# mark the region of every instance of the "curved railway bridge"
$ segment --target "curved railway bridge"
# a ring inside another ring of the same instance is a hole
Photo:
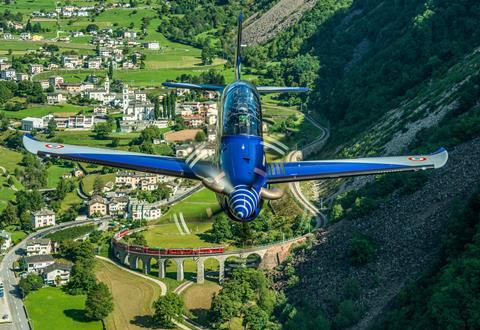
[[[251,256],[256,256],[260,261],[259,267],[269,269],[276,267],[285,260],[292,245],[298,243],[305,241],[308,235],[295,238],[278,243],[240,250],[232,251],[225,251],[224,246],[210,247],[205,247],[185,249],[173,249],[155,248],[125,244],[122,238],[136,231],[139,231],[145,228],[140,228],[133,231],[123,230],[117,233],[112,239],[112,246],[113,254],[118,261],[131,269],[139,269],[141,260],[142,269],[145,274],[151,273],[153,263],[158,264],[158,274],[159,278],[166,278],[166,261],[171,260],[175,262],[176,266],[176,278],[179,282],[184,280],[184,263],[188,260],[193,260],[196,265],[196,283],[203,283],[205,279],[205,261],[209,259],[213,259],[217,261],[219,265],[219,282],[222,283],[225,276],[225,265],[228,259],[232,257],[239,258],[246,260]]]

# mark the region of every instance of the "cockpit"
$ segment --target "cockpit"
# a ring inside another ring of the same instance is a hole
[[[260,101],[258,95],[250,84],[243,82],[238,82],[231,85],[225,93],[223,101],[223,135],[249,135],[260,136],[262,132]]]

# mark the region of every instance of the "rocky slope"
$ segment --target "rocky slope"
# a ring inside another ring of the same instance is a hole
[[[408,282],[414,280],[437,263],[441,254],[441,237],[445,233],[452,202],[461,200],[473,192],[480,181],[480,137],[471,141],[458,146],[451,151],[449,161],[445,167],[432,173],[431,177],[423,188],[412,195],[398,196],[383,205],[369,216],[349,221],[342,221],[329,227],[325,231],[318,233],[315,246],[295,258],[296,272],[300,278],[300,282],[292,288],[289,297],[305,301],[312,300],[332,318],[335,313],[335,302],[344,298],[347,283],[355,279],[360,284],[360,292],[357,304],[363,312],[362,319],[354,326],[355,330],[368,328],[377,317],[381,315],[391,301]],[[378,247],[375,260],[365,266],[357,268],[350,265],[347,259],[350,238],[359,233],[372,237]],[[285,282],[279,281],[278,286],[284,286]]]
[[[304,12],[312,8],[316,4],[317,0],[281,0],[266,12],[259,16],[252,16],[246,23],[243,33],[243,42],[250,46],[264,43],[270,40],[280,31],[296,23],[302,16]]]

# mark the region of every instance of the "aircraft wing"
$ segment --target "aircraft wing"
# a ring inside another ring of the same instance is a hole
[[[97,148],[69,145],[60,143],[46,142],[38,141],[28,134],[23,136],[23,144],[28,151],[41,157],[52,157],[65,159],[75,161],[91,163],[121,168],[165,175],[194,179],[200,179],[203,177],[209,177],[217,175],[218,169],[208,162],[192,157],[188,160],[179,158],[153,155],[110,149]]]
[[[408,171],[414,171],[439,168],[445,165],[448,159],[448,154],[444,147],[432,154],[427,155],[388,157],[380,157],[349,159],[310,161],[287,162],[273,163],[269,164],[267,170],[267,183],[275,183],[321,179],[328,178],[337,178],[364,175]]]

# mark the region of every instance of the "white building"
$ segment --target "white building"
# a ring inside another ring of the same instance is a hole
[[[39,64],[30,64],[29,67],[29,73],[32,74],[37,74],[43,72],[44,68],[43,65]]]
[[[25,257],[25,260],[27,264],[27,272],[29,273],[31,272],[42,273],[44,269],[48,266],[53,264],[54,262],[54,258],[50,255],[32,255],[34,256]]]
[[[128,207],[128,216],[134,220],[154,220],[160,218],[162,214],[161,209],[160,203],[149,203],[145,201],[140,201],[135,198],[131,198]]]
[[[55,225],[55,214],[53,211],[46,208],[44,208],[40,210],[31,214],[31,221],[32,227],[36,229],[38,228]]]
[[[27,240],[26,245],[26,252],[27,256],[40,255],[48,255],[52,254],[52,243],[50,239],[42,238],[35,238]]]
[[[158,50],[160,49],[160,45],[159,42],[153,41],[154,42],[149,42],[143,43],[143,47],[144,47],[151,50]]]
[[[108,206],[108,210],[110,215],[123,215],[126,213],[129,200],[127,196],[122,196],[118,197],[114,197],[109,201]]]
[[[29,75],[25,73],[17,73],[16,76],[16,80],[17,82],[29,80]]]
[[[123,36],[124,38],[128,39],[132,39],[136,38],[137,34],[135,31],[124,31]]]
[[[47,103],[50,104],[63,104],[67,102],[67,99],[65,95],[57,92],[58,93],[49,93],[47,96]]]
[[[11,69],[8,69],[0,71],[0,78],[4,80],[15,80],[16,78],[16,72],[15,70],[10,68]]]
[[[43,129],[44,127],[44,122],[42,118],[27,117],[21,120],[21,124],[22,130],[27,131],[31,131],[35,129]]]
[[[60,285],[65,285],[69,280],[72,267],[71,265],[60,263],[55,262],[55,263],[49,265],[44,268],[42,272],[43,274],[45,284],[57,286]]]

